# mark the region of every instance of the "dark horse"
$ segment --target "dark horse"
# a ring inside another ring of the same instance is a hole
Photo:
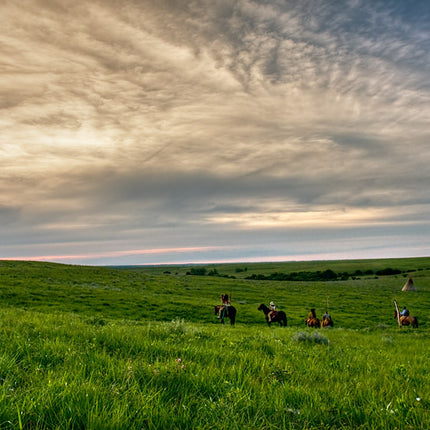
[[[416,317],[414,316],[409,316],[402,318],[401,316],[400,319],[400,324],[401,326],[406,325],[404,326],[412,325],[413,328],[418,328],[418,321]],[[394,311],[394,319],[397,319],[397,311]]]
[[[272,317],[270,321],[269,320],[268,315],[270,311],[270,310],[266,305],[262,304],[258,307],[258,310],[262,310],[266,318],[266,320],[270,328],[271,323],[273,322],[277,322],[282,326],[286,327],[287,325],[287,319],[286,315],[284,311],[276,311],[276,315]]]
[[[229,305],[224,308],[225,309],[221,311],[220,319],[222,324],[224,324],[224,318],[226,317],[230,318],[230,322],[232,326],[235,324],[236,314],[236,308],[233,306]],[[217,305],[213,308],[215,308],[215,315],[219,315],[220,313],[220,308],[223,306],[219,305]]]

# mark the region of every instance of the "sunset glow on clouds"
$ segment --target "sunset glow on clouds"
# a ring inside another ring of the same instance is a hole
[[[25,0],[18,2],[5,1],[0,4],[0,126],[0,258],[38,259],[85,264],[143,264],[218,261],[264,261],[281,259],[366,258],[428,255],[430,240],[429,144],[430,102],[430,4],[426,2],[352,0],[343,2],[307,1],[135,1]]]

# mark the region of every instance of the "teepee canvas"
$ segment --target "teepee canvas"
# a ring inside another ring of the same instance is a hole
[[[402,289],[402,291],[417,291],[413,283],[413,282],[412,278],[409,278],[405,284]]]

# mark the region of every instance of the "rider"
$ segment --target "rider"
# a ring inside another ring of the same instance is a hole
[[[315,319],[316,317],[315,309],[313,308],[312,308],[309,315],[309,319]]]
[[[329,313],[328,312],[327,310],[323,316],[323,321],[327,320],[331,320],[331,317]]]
[[[406,306],[404,306],[402,311],[400,313],[400,319],[401,321],[405,318],[409,316],[409,311]]]
[[[228,294],[222,294],[221,297],[222,306],[219,309],[219,313],[218,318],[222,318],[221,317],[226,310],[227,314],[228,316],[228,308],[230,305],[230,300]]]
[[[270,310],[268,314],[268,321],[271,322],[271,320],[276,314],[276,307],[273,301],[271,301],[270,304]]]

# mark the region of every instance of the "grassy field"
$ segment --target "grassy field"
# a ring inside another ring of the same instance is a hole
[[[385,429],[428,429],[430,424],[430,379],[428,369],[430,321],[428,311],[430,304],[430,258],[414,259],[206,266],[207,273],[216,268],[217,276],[187,275],[191,268],[184,266],[139,268],[84,267],[44,263],[0,261],[0,429],[56,429],[338,429],[364,428]],[[393,276],[362,275],[340,281],[310,282],[262,281],[246,279],[249,275],[306,271],[363,272],[387,269],[399,269],[401,273]],[[238,315],[236,327],[221,326],[212,311],[223,292],[231,293]],[[288,328],[268,327],[257,307],[272,300],[288,314]],[[335,324],[335,329],[308,329],[302,323],[312,306],[321,317],[328,301]],[[397,327],[393,314],[395,297],[401,306],[405,303],[420,322],[420,328]],[[413,277],[418,293],[400,292],[408,276]]]

